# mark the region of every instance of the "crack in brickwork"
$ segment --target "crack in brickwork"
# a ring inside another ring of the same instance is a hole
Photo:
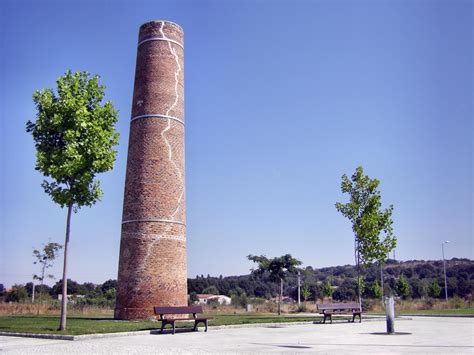
[[[161,134],[168,148],[168,158],[178,173],[178,175],[181,185],[181,191],[180,195],[178,199],[177,206],[173,213],[171,214],[170,219],[175,221],[175,216],[178,212],[181,207],[181,203],[184,192],[184,181],[181,170],[177,164],[172,158],[172,148],[168,140],[165,136],[165,134],[171,127],[171,119],[168,118],[167,126],[166,127]],[[181,67],[179,63],[179,59],[175,49],[172,48],[171,42],[168,41],[168,47],[176,62],[176,69],[174,74],[175,80],[175,100],[171,106],[168,109],[165,115],[169,116],[170,112],[174,109],[178,102],[179,98],[178,86],[179,82],[179,75],[181,71]],[[161,22],[160,31],[164,39],[168,39],[164,33],[165,22]]]
[[[167,235],[154,234],[136,233],[130,233],[124,232],[122,234],[129,238],[147,239],[147,246],[145,254],[140,261],[139,266],[135,268],[134,273],[134,278],[138,282],[133,283],[131,288],[128,289],[129,296],[135,296],[139,294],[142,290],[148,286],[148,281],[143,279],[147,276],[150,258],[156,257],[153,252],[157,244],[162,240],[171,240],[185,242],[185,236]]]

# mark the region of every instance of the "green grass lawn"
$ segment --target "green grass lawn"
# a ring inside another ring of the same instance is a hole
[[[419,310],[399,310],[401,311],[396,310],[396,314],[402,315],[407,314],[417,314],[424,315],[422,314],[431,315],[474,315],[474,308],[460,308],[458,309],[441,309]],[[383,312],[368,312],[368,314],[386,314]]]
[[[401,311],[400,314],[421,314],[434,315],[438,314],[443,315],[474,315],[474,308],[462,308],[458,309],[449,309],[433,310],[435,309],[427,310],[411,310],[413,311],[407,310]]]
[[[74,335],[134,331],[155,329],[161,327],[161,322],[143,321],[120,321],[104,317],[68,317],[67,324],[67,332],[61,332],[57,331],[59,323],[59,317],[55,316],[2,316],[0,319],[0,331],[7,332],[54,334]],[[321,318],[316,315],[312,317],[292,316],[260,315],[209,315],[213,317],[209,322],[209,326],[258,323],[275,323],[305,321],[315,321]],[[194,322],[178,322],[176,328],[193,326]]]

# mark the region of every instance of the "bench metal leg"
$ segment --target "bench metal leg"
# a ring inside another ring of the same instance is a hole
[[[200,321],[195,321],[194,327],[194,331],[197,331],[198,329],[198,325],[199,323],[203,323],[205,326],[205,332],[207,332],[208,328],[208,320],[198,320]]]
[[[329,318],[332,325],[332,314],[324,314],[324,318],[323,322],[325,325],[326,319],[327,318]]]
[[[173,329],[172,330],[172,334],[175,334],[175,322],[173,321],[166,320],[162,320],[162,323],[160,333],[163,333],[165,328],[166,328],[166,325],[171,324]]]
[[[359,313],[355,313],[354,312],[352,321],[353,323],[355,322],[355,318],[358,317],[359,317],[359,323],[361,323],[361,314]]]

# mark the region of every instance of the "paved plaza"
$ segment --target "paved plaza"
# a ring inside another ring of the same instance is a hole
[[[175,335],[167,334],[145,334],[105,338],[88,339],[73,341],[38,339],[14,337],[0,337],[0,352],[11,354],[69,354],[73,353],[90,354],[128,354],[171,353],[175,354],[208,353],[231,353],[302,352],[327,354],[356,353],[364,353],[381,354],[385,353],[474,354],[474,318],[413,317],[412,319],[401,319],[396,322],[396,330],[399,334],[390,336],[383,334],[386,325],[383,319],[367,321],[360,323],[308,324],[304,325],[271,326],[211,329],[207,332],[182,332]]]

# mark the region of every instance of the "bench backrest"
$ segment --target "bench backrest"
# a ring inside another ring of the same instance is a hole
[[[174,307],[154,307],[154,313],[158,315],[161,314],[188,314],[203,313],[203,309],[202,306],[176,306]]]
[[[355,310],[359,311],[360,307],[359,303],[333,303],[329,304],[318,304],[317,306],[317,310]]]

